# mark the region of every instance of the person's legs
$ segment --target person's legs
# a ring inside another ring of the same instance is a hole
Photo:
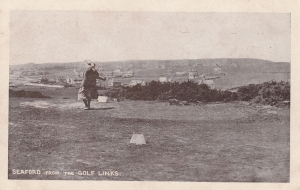
[[[88,109],[90,109],[90,105],[91,99],[90,98],[88,99],[87,100]]]
[[[85,109],[88,109],[89,105],[88,105],[87,90],[85,90],[82,86],[79,90],[78,95],[78,99],[82,99],[85,105]]]
[[[89,103],[89,109],[90,107],[90,103],[92,99],[97,99],[98,97],[97,87],[95,86],[90,89],[89,100],[88,105]]]
[[[84,105],[85,103],[85,108],[89,108],[88,101],[87,99],[83,99]]]
[[[91,95],[91,89],[88,89],[86,96],[87,98],[87,105],[88,109],[90,109]]]

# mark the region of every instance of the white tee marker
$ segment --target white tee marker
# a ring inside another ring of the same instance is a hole
[[[146,143],[143,133],[133,133],[132,137],[131,138],[130,143],[132,143],[138,145],[146,144]]]

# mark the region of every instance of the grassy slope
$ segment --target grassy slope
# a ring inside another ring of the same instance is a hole
[[[277,110],[278,114],[274,115],[267,114],[265,110],[257,110],[257,108],[235,103],[226,104],[195,106],[168,106],[164,103],[138,102],[140,101],[130,102],[111,103],[118,109],[85,111],[72,107],[74,100],[51,99],[46,101],[57,106],[47,109],[37,108],[29,106],[22,107],[19,103],[36,100],[10,98],[9,131],[9,178],[40,179],[126,180],[173,181],[240,181],[289,182],[289,109]],[[115,177],[103,177],[99,176],[87,177],[77,175],[73,176],[17,175],[11,175],[11,169],[32,169],[68,171],[90,170],[117,170],[123,176]],[[130,138],[133,132],[143,132],[148,145],[138,146],[129,144]],[[100,106],[93,101],[93,107]]]

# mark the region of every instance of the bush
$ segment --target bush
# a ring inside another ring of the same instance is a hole
[[[28,91],[22,90],[18,91],[14,91],[10,89],[9,90],[9,97],[18,97],[33,98],[51,98],[48,96],[46,96],[39,92],[35,91]]]
[[[266,82],[261,84],[257,84],[255,85],[253,84],[239,88],[237,93],[238,97],[238,100],[245,101],[251,101],[251,102],[264,104],[275,105],[283,101],[289,101],[290,99],[290,83],[281,81],[282,82],[271,81],[270,82]]]
[[[162,83],[158,81],[152,81],[143,86],[139,84],[131,87],[126,87],[121,89],[115,90],[109,90],[106,95],[112,98],[124,98],[134,100],[152,100],[167,101],[174,98],[180,101],[195,102],[215,102],[222,101],[226,102],[233,101],[237,100],[238,95],[237,97],[236,93],[231,92],[227,91],[223,91],[212,89],[205,84],[199,84],[193,81],[177,82],[170,82]]]
[[[194,81],[176,82],[170,82],[162,83],[158,81],[152,81],[143,86],[139,84],[131,87],[125,87],[117,89],[111,89],[104,95],[114,98],[122,98],[134,100],[152,100],[167,101],[171,99],[176,99],[180,101],[195,102],[229,102],[238,100],[242,101],[246,101],[263,104],[276,105],[284,101],[290,101],[290,83],[281,81],[281,82],[272,81],[259,84],[253,84],[242,87],[238,89],[237,93],[212,89],[206,84],[198,84]]]

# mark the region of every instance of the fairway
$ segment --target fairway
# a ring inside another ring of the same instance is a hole
[[[276,114],[269,113],[265,108],[236,102],[232,103],[210,104],[183,106],[171,106],[163,102],[124,101],[118,102],[102,103],[92,102],[93,110],[85,111],[81,102],[73,99],[41,99],[9,98],[9,145],[8,150],[9,156],[8,179],[16,179],[91,180],[148,181],[187,181],[210,182],[289,182],[290,150],[290,113],[289,108],[271,108]],[[133,132],[144,134],[147,144],[143,145],[129,144]],[[42,175],[18,174],[13,174],[12,169],[19,170],[40,170]],[[118,175],[110,176],[97,174],[106,171],[117,172]],[[80,175],[84,171],[90,172],[96,170],[96,175]],[[58,171],[60,175],[44,175],[48,171]],[[64,175],[64,172],[74,172],[74,175]]]

